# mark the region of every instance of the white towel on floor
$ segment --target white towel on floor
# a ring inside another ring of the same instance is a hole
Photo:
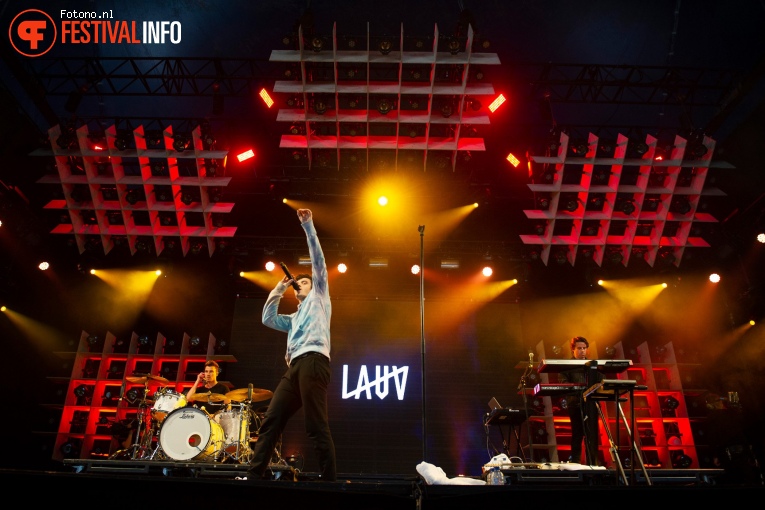
[[[422,462],[416,466],[417,472],[421,475],[428,485],[486,485],[485,480],[463,477],[448,478],[443,469],[432,464]]]

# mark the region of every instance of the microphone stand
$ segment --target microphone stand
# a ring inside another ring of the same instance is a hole
[[[421,373],[422,395],[422,438],[423,442],[422,453],[422,460],[427,462],[427,430],[426,407],[426,396],[425,357],[424,316],[424,232],[425,226],[421,225],[417,228],[420,235],[420,277],[419,281],[420,301],[420,324],[421,346]]]
[[[528,440],[529,456],[532,463],[534,459],[533,450],[533,437],[530,424],[530,417],[526,387],[526,381],[528,377],[533,369],[533,353],[529,353],[529,365],[524,371],[519,382],[518,389],[522,394],[524,409],[526,420],[527,436]],[[522,455],[522,461],[526,463],[526,458],[523,452],[523,447],[519,444],[519,450]]]

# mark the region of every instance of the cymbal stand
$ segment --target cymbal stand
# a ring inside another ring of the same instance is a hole
[[[146,417],[148,388],[148,382],[146,382],[144,386],[144,393],[137,410],[136,416],[138,421],[138,425],[136,431],[136,443],[130,446],[133,450],[130,458],[133,460],[144,457],[146,453],[151,447],[151,441],[153,434],[146,434],[144,430],[144,421],[148,418]],[[151,420],[150,413],[149,415],[149,420]]]

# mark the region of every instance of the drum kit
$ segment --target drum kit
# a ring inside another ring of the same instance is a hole
[[[257,433],[262,422],[263,408],[252,410],[252,404],[270,399],[273,395],[272,391],[252,387],[236,389],[223,394],[207,393],[196,394],[188,401],[185,395],[163,386],[157,389],[149,399],[149,384],[170,384],[168,380],[160,376],[136,374],[132,377],[126,377],[127,382],[144,384],[143,396],[138,404],[135,443],[111,455],[109,459],[161,460],[250,463],[254,452],[250,446],[251,432]],[[192,406],[197,402],[212,402],[225,404],[225,408],[211,415],[205,410]],[[275,455],[280,456],[278,444]]]

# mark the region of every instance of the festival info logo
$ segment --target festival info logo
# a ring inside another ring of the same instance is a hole
[[[363,394],[368,401],[372,398],[371,390],[374,389],[375,394],[379,399],[383,399],[388,396],[390,389],[390,381],[393,380],[393,385],[395,388],[398,400],[404,400],[406,385],[409,367],[385,366],[375,366],[375,378],[370,381],[368,369],[366,365],[360,366],[356,389],[348,392],[348,375],[349,369],[348,365],[343,365],[342,399],[348,399],[350,398],[359,399]]]
[[[180,21],[127,21],[114,19],[114,10],[100,11],[81,11],[59,10],[60,25],[58,26],[52,17],[40,10],[30,9],[18,14],[11,23],[9,29],[10,43],[19,54],[29,57],[38,57],[45,54],[57,43],[64,45],[76,45],[143,44],[181,44],[182,29]]]
[[[55,22],[49,15],[42,11],[33,9],[29,9],[18,14],[11,23],[9,29],[9,36],[11,44],[18,53],[28,57],[38,57],[45,54],[52,48],[56,41],[57,37],[57,30]]]

